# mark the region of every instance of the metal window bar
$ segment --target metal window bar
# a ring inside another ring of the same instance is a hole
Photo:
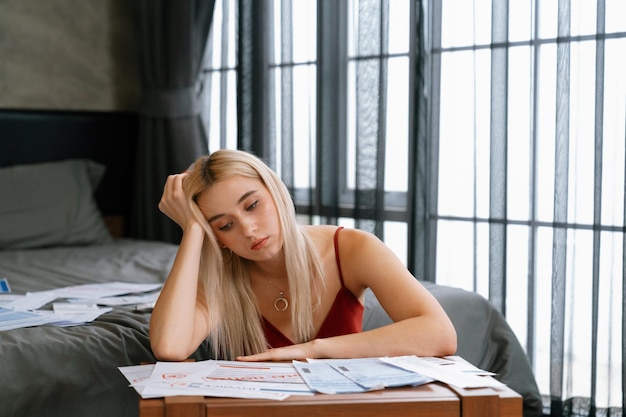
[[[507,218],[507,119],[508,73],[508,47],[492,48],[491,59],[491,112],[490,165],[490,218]],[[501,313],[506,314],[506,301],[507,227],[491,222],[489,229],[489,298]],[[505,42],[508,37],[508,1],[493,1],[492,6],[492,42],[496,44]],[[474,272],[474,287],[477,287],[477,276],[475,267]],[[479,198],[475,190],[474,203]],[[478,248],[475,241],[474,254]],[[474,239],[478,236],[475,230]]]
[[[387,61],[384,57],[374,59],[362,59],[356,62],[356,155],[355,216],[357,227],[375,234],[384,240],[383,223],[380,219],[384,209],[385,140],[387,65]],[[358,46],[357,55],[377,53],[384,56],[388,51],[388,33],[389,5],[387,0],[379,1],[362,1],[358,1]]]
[[[603,130],[604,98],[604,40],[596,40],[595,85],[595,110],[594,140],[595,144],[594,177],[594,194],[593,199],[594,205],[593,224],[601,224],[602,190]],[[601,232],[595,229],[593,233],[592,282],[592,335],[598,334],[600,279],[600,252]],[[590,415],[596,415],[596,402],[598,367],[597,363],[598,351],[598,343],[597,338],[591,337],[591,394]],[[596,33],[605,33],[605,0],[597,0]]]
[[[340,216],[339,209],[340,186],[337,180],[343,178],[341,167],[341,156],[345,155],[346,119],[346,62],[344,58],[347,54],[347,6],[346,2],[318,1],[317,6],[317,33],[318,39],[317,48],[317,89],[316,152],[317,158],[315,162],[316,188],[311,189],[310,201],[312,201],[313,214],[324,217],[324,222],[335,223]],[[334,48],[325,47],[333,44]]]

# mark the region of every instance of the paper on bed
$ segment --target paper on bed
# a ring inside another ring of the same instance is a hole
[[[105,308],[98,307],[100,297],[107,297],[110,301],[113,296],[148,292],[160,288],[162,284],[154,284],[115,282],[110,283],[78,285],[45,291],[30,292],[23,296],[15,298],[3,304],[3,312],[0,316],[0,331],[26,327],[30,327],[47,324],[58,326],[72,326],[90,323],[103,314],[113,310],[109,307]],[[53,310],[37,310],[40,308],[58,299],[69,298],[71,296],[85,296],[91,298],[93,302],[79,304],[75,303],[54,303]],[[159,294],[150,294],[141,296],[140,300],[153,300]],[[127,304],[127,299],[121,304]]]
[[[12,304],[15,300],[25,297],[23,296],[25,295],[8,293],[9,294],[0,294],[0,307],[2,307],[6,308],[8,304]]]
[[[36,326],[50,323],[56,319],[49,316],[40,314],[36,312],[22,311],[17,311],[0,307],[0,331],[10,330],[19,328]]]
[[[28,293],[24,296],[13,300],[12,302],[4,304],[4,307],[9,308],[13,310],[20,311],[30,311],[38,309],[43,306],[57,299],[58,297],[55,291],[54,290],[50,291],[45,291],[30,293]]]
[[[97,308],[99,307],[91,308],[69,309],[58,306],[51,310],[36,310],[31,313],[36,313],[49,318],[49,322],[45,324],[54,326],[65,327],[81,325],[92,322],[103,314],[113,310],[110,308]]]
[[[93,308],[69,309],[59,306],[52,310],[44,310],[24,311],[2,308],[0,308],[0,331],[44,325],[65,326],[72,326],[85,324],[91,322],[103,314],[112,310],[109,308]]]
[[[57,295],[58,298],[78,299],[92,299],[110,297],[131,294],[149,292],[160,288],[163,285],[159,283],[141,283],[119,282],[108,282],[106,283],[101,283],[80,285],[65,287],[53,290]]]
[[[29,292],[25,296],[4,305],[4,307],[22,311],[35,310],[57,299],[70,299],[83,304],[100,304],[99,300],[106,300],[101,304],[108,305],[124,305],[128,304],[128,299],[122,300],[122,304],[111,304],[112,297],[130,294],[146,293],[161,288],[162,284],[158,283],[139,283],[117,282],[111,282],[107,283],[88,284],[64,287],[47,291]],[[159,295],[149,294],[140,299],[145,298],[151,300]],[[137,303],[144,303],[147,301],[140,301]]]
[[[74,298],[68,299],[68,302],[82,304],[94,304],[112,306],[137,305],[147,305],[156,302],[160,293],[161,292],[154,292],[150,293],[137,295],[126,295],[109,297],[95,298]]]

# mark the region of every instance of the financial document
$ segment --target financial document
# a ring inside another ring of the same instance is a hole
[[[154,365],[127,367],[118,368],[142,398],[152,398],[181,395],[197,395],[201,396],[282,400],[292,395],[314,395],[294,367],[290,363],[256,362],[252,363],[246,362],[207,360],[196,362],[158,362]]]
[[[410,371],[416,372],[444,383],[462,388],[495,388],[504,386],[504,384],[493,378],[489,378],[495,374],[477,368],[458,356],[453,356],[442,358],[423,357],[411,356],[381,358],[386,362]]]
[[[43,325],[66,326],[80,325],[91,322],[103,314],[112,310],[111,306],[128,305],[152,305],[158,296],[158,291],[163,284],[152,284],[117,282],[107,282],[109,283],[89,284],[65,287],[51,290],[27,293],[22,295],[6,293],[0,294],[0,331]],[[45,306],[52,303],[52,309],[41,309]],[[67,302],[53,302],[60,299],[67,299]]]
[[[310,360],[306,362],[293,362],[295,366],[308,384],[310,388],[318,392],[324,393],[361,392],[401,386],[418,386],[432,381],[432,379],[420,374],[388,363],[378,358],[359,358],[355,359],[342,359]]]
[[[120,371],[142,398],[154,398],[181,395],[245,398],[258,398],[283,400],[291,395],[335,394],[358,393],[404,386],[418,386],[435,380],[461,387],[495,387],[503,385],[491,377],[493,374],[477,368],[457,356],[440,358],[409,356],[395,357],[294,361],[290,363],[260,362],[245,362],[213,360],[193,362],[159,362],[149,365],[118,367]]]

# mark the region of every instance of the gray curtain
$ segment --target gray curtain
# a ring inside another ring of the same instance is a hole
[[[136,195],[132,235],[139,238],[178,242],[180,238],[180,228],[159,212],[157,207],[167,175],[183,171],[200,155],[207,152],[207,138],[201,118],[199,74],[212,19],[214,0],[137,0],[137,22],[142,84],[142,97],[137,155]]]
[[[272,167],[276,168],[275,153],[275,143],[272,139],[274,130],[274,113],[271,94],[273,90],[273,86],[270,68],[270,56],[273,52],[271,7],[272,0],[239,0],[238,26],[239,30],[237,56],[238,60],[237,73],[238,148],[249,151],[261,157]]]

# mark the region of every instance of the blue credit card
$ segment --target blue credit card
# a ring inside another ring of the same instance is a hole
[[[11,292],[11,290],[7,279],[5,278],[0,278],[0,293],[7,293]]]

